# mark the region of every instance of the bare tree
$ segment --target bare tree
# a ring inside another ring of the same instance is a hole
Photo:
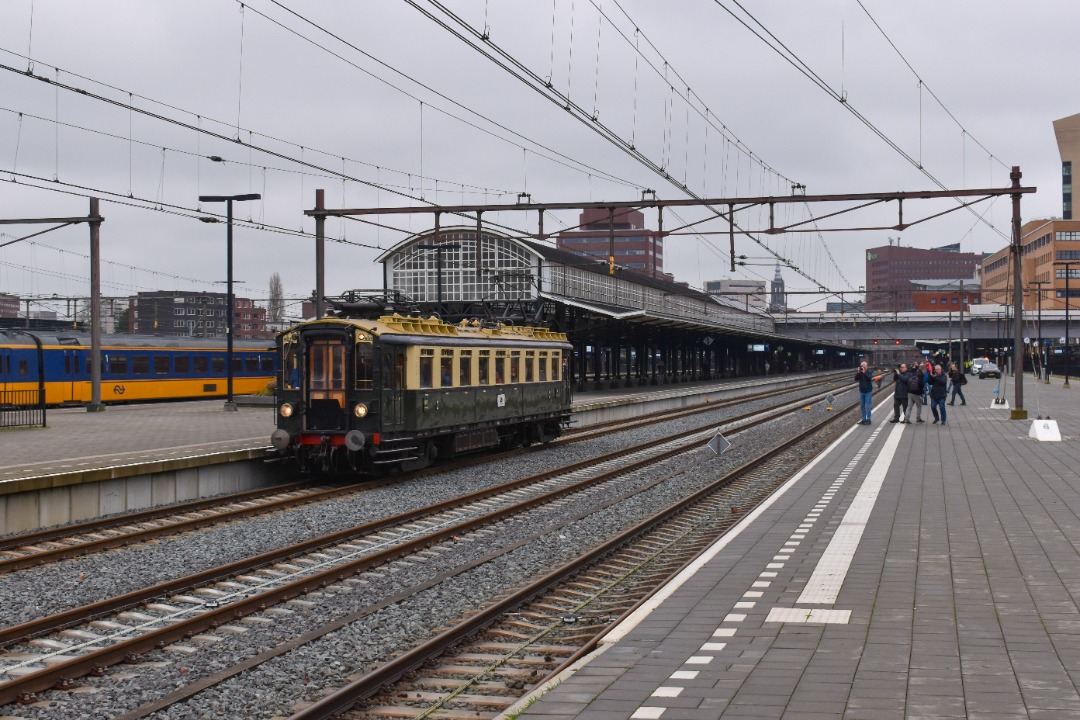
[[[269,287],[269,292],[268,313],[270,322],[276,326],[280,326],[284,321],[284,315],[285,305],[283,284],[279,273],[275,272],[270,276]]]

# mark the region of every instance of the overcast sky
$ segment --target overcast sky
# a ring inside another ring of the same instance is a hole
[[[714,197],[788,194],[794,181],[811,194],[891,191],[1008,186],[1008,166],[1018,165],[1037,194],[1024,197],[1023,219],[1061,215],[1060,163],[1051,122],[1080,112],[1072,80],[1080,61],[1075,35],[1080,7],[1076,0],[952,0],[780,2],[717,0],[445,0],[462,25],[425,0],[364,2],[186,0],[74,2],[70,0],[5,0],[0,13],[0,155],[0,218],[85,215],[90,194],[102,197],[103,293],[122,296],[149,289],[216,289],[225,276],[225,228],[195,219],[223,208],[197,205],[199,194],[261,193],[264,200],[237,206],[236,217],[268,228],[237,227],[234,260],[239,295],[264,298],[271,272],[281,273],[287,296],[308,296],[314,287],[314,265],[313,222],[301,214],[313,206],[315,188],[325,188],[329,208],[514,202],[521,191],[537,202],[635,200],[648,188],[662,198]],[[760,241],[804,272],[783,271],[789,289],[855,289],[864,284],[864,250],[898,236],[904,245],[931,247],[958,242],[965,252],[993,252],[1006,245],[1011,210],[1007,198],[978,207],[987,224],[965,210],[906,231],[760,236]],[[0,249],[0,291],[30,296],[88,293],[88,231],[76,225]],[[327,269],[327,293],[382,286],[379,250],[432,225],[431,214],[383,219],[387,227],[328,220]],[[730,276],[725,236],[678,235],[666,240],[665,269],[693,286]],[[774,38],[908,156],[908,160],[735,18]],[[736,250],[752,259],[736,276],[772,278],[774,257],[744,238]],[[420,11],[457,30],[485,32],[511,74]],[[589,115],[584,122],[519,79],[528,70]],[[536,232],[536,215],[504,212],[484,217],[513,230]],[[860,226],[895,223],[895,208],[843,221]],[[0,244],[42,230],[42,226],[0,226]],[[573,212],[548,216],[545,230],[577,224]],[[778,210],[778,223],[806,217],[798,206]],[[747,228],[769,221],[760,211],[740,218]],[[634,146],[639,158],[603,138],[603,132]],[[905,207],[905,219],[947,206]],[[701,210],[678,212],[687,224],[706,217]],[[726,228],[716,222],[695,227],[707,232]],[[665,229],[681,222],[665,214]]]

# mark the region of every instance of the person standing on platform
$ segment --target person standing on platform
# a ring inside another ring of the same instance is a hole
[[[949,378],[940,364],[934,367],[931,377],[929,394],[931,411],[934,417],[933,424],[941,423],[942,425],[946,424],[946,416],[945,401],[948,391]]]
[[[906,422],[910,424],[910,408],[914,408],[917,423],[924,423],[921,415],[924,404],[923,395],[924,391],[923,372],[918,364],[913,364],[909,371],[907,385],[909,400],[909,410]]]
[[[908,407],[908,383],[910,374],[906,363],[901,363],[896,371],[894,369],[894,394],[893,409],[894,417],[888,422],[893,423],[900,422],[901,412],[905,417],[905,422],[911,423],[906,419]]]
[[[959,395],[962,405],[966,405],[966,399],[962,391],[962,386],[966,384],[966,375],[953,363],[950,367],[950,373],[949,377],[952,382],[952,394],[950,399],[949,406],[954,405],[957,395]]]
[[[861,419],[859,424],[863,425],[867,425],[871,424],[872,405],[872,397],[874,381],[868,369],[868,365],[865,361],[860,364],[854,379],[858,382],[860,397]]]

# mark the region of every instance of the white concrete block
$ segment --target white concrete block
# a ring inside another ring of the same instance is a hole
[[[1060,442],[1062,439],[1057,421],[1049,419],[1036,419],[1032,424],[1029,430],[1029,438],[1033,438],[1041,442],[1045,441]]]

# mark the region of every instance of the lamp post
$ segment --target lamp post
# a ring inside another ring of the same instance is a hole
[[[225,202],[227,207],[227,298],[226,321],[227,349],[226,365],[227,379],[227,398],[223,409],[227,412],[237,412],[237,407],[233,397],[233,296],[233,201],[249,201],[262,199],[260,194],[241,194],[228,196],[210,195],[199,196],[200,202]]]
[[[1069,378],[1071,369],[1069,341],[1070,337],[1069,332],[1069,320],[1070,298],[1069,284],[1070,274],[1074,271],[1070,270],[1073,265],[1080,265],[1080,261],[1067,262],[1058,261],[1053,263],[1056,266],[1064,266],[1064,271],[1065,287],[1064,291],[1065,295],[1065,345],[1064,349],[1065,359],[1065,371],[1063,388],[1070,388]]]

